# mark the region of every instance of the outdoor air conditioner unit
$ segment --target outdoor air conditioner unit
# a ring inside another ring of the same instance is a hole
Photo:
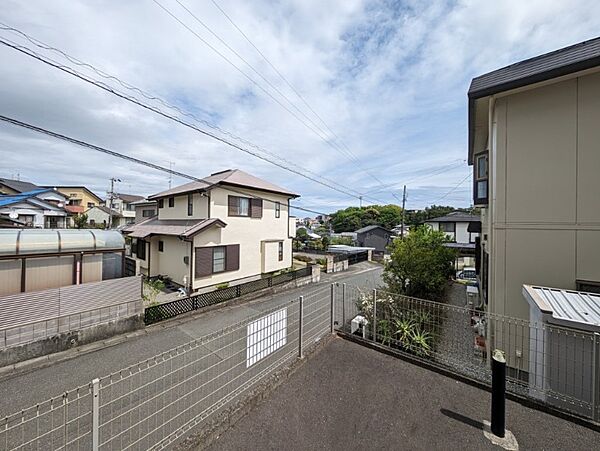
[[[362,337],[366,339],[366,327],[365,327],[368,323],[367,319],[361,315],[357,315],[351,322],[351,334],[355,334],[355,332],[360,331],[362,331]]]

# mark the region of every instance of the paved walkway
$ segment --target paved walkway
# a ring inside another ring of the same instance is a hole
[[[502,450],[485,439],[482,431],[483,421],[490,418],[490,393],[409,363],[342,339],[336,339],[313,357],[259,405],[211,444],[210,450],[228,451],[252,449],[263,450],[421,450]],[[510,401],[507,404],[507,429],[513,432],[522,450],[588,450],[599,449],[600,433]]]
[[[104,346],[100,343],[94,347],[95,351],[83,354],[78,347],[68,351],[73,358],[25,373],[2,377],[0,381],[0,415],[6,415],[59,395],[65,391],[89,383],[92,379],[106,375],[171,349],[240,321],[255,314],[286,303],[302,294],[306,296],[319,292],[324,296],[328,295],[327,286],[333,282],[349,282],[373,287],[381,283],[382,266],[370,263],[363,263],[353,266],[347,272],[332,274],[323,274],[320,284],[309,285],[277,294],[256,299],[247,303],[225,307],[221,309],[198,313],[181,319],[174,319],[157,324],[146,329],[147,333],[135,334],[126,340],[110,346]],[[113,342],[126,337],[117,337]]]

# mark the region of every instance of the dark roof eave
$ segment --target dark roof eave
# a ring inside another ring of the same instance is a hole
[[[600,66],[600,56],[596,56],[588,59],[534,74],[477,90],[469,89],[468,94],[469,103],[468,104],[468,164],[472,166],[473,162],[474,143],[475,100],[503,92],[550,80],[556,78]]]
[[[226,181],[221,181],[214,185],[209,188],[213,188],[216,185],[225,185],[237,187],[250,190],[261,191],[288,196],[291,198],[298,198],[302,196],[294,193],[283,191],[271,190],[262,188],[258,188],[250,186],[239,184],[233,183]]]
[[[197,188],[191,189],[187,191],[183,191],[178,193],[175,193],[160,195],[160,193],[149,196],[146,198],[150,201],[156,201],[156,200],[168,198],[197,192],[199,193],[206,192],[214,187],[214,185],[204,188]]]

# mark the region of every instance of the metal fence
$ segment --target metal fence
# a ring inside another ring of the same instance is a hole
[[[490,350],[499,349],[504,351],[507,363],[507,391],[597,422],[600,416],[600,334],[482,312],[476,309],[423,300],[383,291],[343,285],[337,291],[335,298],[335,320],[339,329],[389,348],[397,352],[487,384],[491,383]]]
[[[357,263],[368,260],[368,251],[361,251],[363,252],[349,253],[347,256],[349,265],[357,264]]]
[[[205,293],[177,299],[173,301],[145,308],[145,324],[149,325],[167,319],[172,318],[178,315],[223,302],[254,292],[293,281],[299,278],[307,277],[312,274],[312,267],[308,267],[293,271],[287,272],[277,275],[268,277]]]
[[[258,383],[295,360],[307,349],[333,331],[331,289],[327,287],[310,295],[257,314],[216,333],[211,334],[89,383],[54,398],[0,419],[0,449],[7,450],[41,449],[46,450],[133,450],[162,449],[179,441],[194,427],[205,425],[220,413],[227,414],[245,394],[254,389]]]
[[[77,330],[142,313],[141,286],[141,278],[136,276],[82,284],[33,292],[21,293],[0,297],[0,349],[17,346],[52,337],[61,333]]]

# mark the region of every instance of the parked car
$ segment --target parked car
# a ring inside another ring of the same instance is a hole
[[[470,267],[466,267],[461,271],[457,272],[456,277],[457,281],[463,281],[472,282],[476,281],[476,272],[475,268]]]

